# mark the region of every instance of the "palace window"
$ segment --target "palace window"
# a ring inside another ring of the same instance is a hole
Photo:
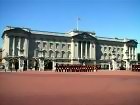
[[[65,45],[66,44],[62,44],[62,49],[64,49]]]
[[[70,50],[70,46],[71,47],[69,43],[68,45],[68,50]]]
[[[43,47],[46,48],[47,43],[45,42],[43,42]]]
[[[104,51],[107,51],[107,47],[104,47]]]
[[[71,54],[71,52],[69,50],[68,53],[67,58],[70,58]]]
[[[117,48],[117,52],[119,52],[120,48]]]
[[[49,52],[49,57],[52,58],[53,58],[53,51],[51,49]]]
[[[56,43],[56,49],[58,49],[59,45],[59,43]]]
[[[47,51],[44,50],[43,53],[43,57],[46,57],[47,55]]]
[[[113,47],[113,51],[116,51],[116,49],[117,48]]]
[[[23,49],[24,44],[25,40],[25,38],[21,38],[20,48]]]
[[[109,54],[109,59],[111,59],[111,54]]]
[[[55,58],[59,58],[59,51],[56,51],[55,54]]]
[[[124,55],[122,54],[121,54],[121,58],[122,60]]]
[[[109,51],[111,51],[111,47],[109,47]]]
[[[107,59],[107,55],[108,54],[104,53],[104,59]]]
[[[120,59],[120,54],[117,54],[117,59]]]
[[[50,49],[54,48],[53,47],[53,43],[50,43]]]
[[[121,52],[123,52],[123,48],[121,48]]]
[[[63,50],[62,52],[62,58],[66,57],[65,56],[65,52]]]

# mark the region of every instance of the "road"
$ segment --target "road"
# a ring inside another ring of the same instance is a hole
[[[116,72],[110,71],[106,72],[78,73],[67,73],[45,72],[37,72],[33,71],[35,72],[17,72],[10,73],[12,72],[3,73],[5,72],[0,72],[0,105],[140,105],[140,72],[120,71],[114,71]]]

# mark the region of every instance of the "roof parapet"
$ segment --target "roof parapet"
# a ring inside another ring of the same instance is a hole
[[[6,27],[4,30],[5,31],[18,28],[19,29],[21,29],[25,31],[30,32],[31,29],[30,28],[20,27],[7,26]]]
[[[68,34],[69,33],[65,33],[55,32],[43,31],[34,30],[29,31],[34,34],[38,34],[51,35],[55,35],[64,36]]]
[[[88,33],[90,35],[95,36],[95,32],[83,31],[75,29],[73,30],[69,32],[68,32],[70,36],[73,36],[84,33]]]

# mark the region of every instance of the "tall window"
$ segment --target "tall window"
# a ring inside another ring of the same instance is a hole
[[[56,49],[58,49],[59,45],[60,44],[56,43]]]
[[[21,38],[20,48],[23,49],[24,44],[25,40],[25,38]]]
[[[54,48],[53,47],[53,43],[50,43],[50,49]]]
[[[111,47],[109,47],[109,51],[111,51]]]
[[[104,53],[104,59],[107,59],[107,55],[108,54]]]
[[[65,45],[66,44],[62,44],[62,49],[64,49]]]
[[[68,50],[70,50],[70,44],[68,44]]]
[[[117,54],[117,58],[120,59],[120,54]]]
[[[59,58],[59,52],[57,50],[55,53],[55,58]]]
[[[47,43],[45,42],[43,42],[43,48],[46,48]]]
[[[120,48],[117,48],[117,52],[121,51],[120,50]]]
[[[123,52],[123,48],[121,48],[121,52]]]
[[[69,50],[68,53],[67,58],[70,58],[71,54],[71,52]]]
[[[9,55],[11,56],[14,49],[13,48],[13,37],[10,37],[10,38],[9,42],[10,40],[9,45]]]
[[[39,51],[41,49],[41,45],[40,42],[36,42],[36,47]]]
[[[43,57],[46,57],[47,55],[47,51],[44,50],[43,53]]]
[[[124,55],[122,54],[121,54],[121,58],[122,60]]]
[[[52,58],[53,58],[53,51],[51,49],[49,52],[49,57]]]
[[[109,54],[109,59],[111,59],[111,54]]]
[[[107,47],[104,47],[104,51],[107,51]]]
[[[113,51],[116,51],[116,48],[114,46]]]
[[[62,58],[66,57],[65,56],[65,52],[63,50],[62,52]]]

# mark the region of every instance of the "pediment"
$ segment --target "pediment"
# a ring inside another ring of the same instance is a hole
[[[134,40],[131,40],[127,42],[128,47],[129,46],[133,46],[136,47],[138,43],[138,42]]]
[[[83,33],[73,36],[74,39],[83,41],[84,40],[88,41],[86,40],[91,41],[95,40],[93,41],[98,40],[93,36],[88,33],[84,32]]]

